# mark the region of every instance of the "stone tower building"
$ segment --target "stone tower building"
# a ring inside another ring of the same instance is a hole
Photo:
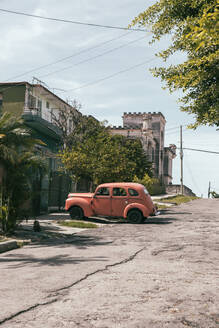
[[[149,159],[153,164],[154,175],[159,178],[167,185],[172,183],[172,161],[176,155],[176,145],[171,145],[168,147],[164,147],[164,143],[165,127],[166,122],[165,118],[161,112],[156,113],[156,112],[150,113],[152,112],[144,113],[140,112],[128,113],[125,112],[123,115],[123,127],[114,127],[110,130],[112,134],[119,134],[125,136],[129,138],[138,138],[141,140],[144,151],[147,153]]]

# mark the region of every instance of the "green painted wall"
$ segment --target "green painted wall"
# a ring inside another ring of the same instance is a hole
[[[2,113],[6,111],[15,113],[20,115],[23,113],[25,98],[25,94],[26,86],[25,84],[17,85],[9,85],[5,84],[0,86],[0,93],[2,94],[3,100],[1,108]]]
[[[37,130],[36,130],[32,128],[33,137],[42,141],[46,144],[46,148],[48,148],[51,152],[56,153],[60,150],[60,143],[55,140],[52,138],[50,138],[41,132],[40,134]]]

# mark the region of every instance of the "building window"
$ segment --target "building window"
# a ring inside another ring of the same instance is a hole
[[[34,109],[36,108],[36,98],[34,96],[30,95],[29,94],[28,104],[29,108]]]
[[[50,105],[48,101],[46,101],[46,108],[49,109],[50,107]]]
[[[69,119],[69,133],[73,132],[72,131],[73,125],[72,119]]]
[[[154,152],[154,148],[152,148],[152,161],[156,160],[155,159]]]
[[[38,99],[37,103],[38,113],[41,114],[42,110],[42,100]]]

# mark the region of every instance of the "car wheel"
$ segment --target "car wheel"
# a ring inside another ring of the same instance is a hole
[[[132,210],[128,213],[127,218],[130,223],[138,224],[142,223],[144,219],[142,213],[138,210]]]
[[[76,219],[78,220],[83,219],[84,215],[83,210],[79,207],[77,206],[73,206],[75,207],[71,207],[70,212],[69,210],[71,219]]]

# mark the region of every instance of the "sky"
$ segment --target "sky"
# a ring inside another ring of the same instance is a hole
[[[86,115],[92,115],[101,121],[107,120],[109,125],[122,125],[122,116],[124,112],[162,112],[166,120],[165,147],[173,143],[180,147],[180,125],[183,125],[183,147],[219,152],[219,131],[214,127],[199,127],[196,131],[187,129],[187,125],[194,122],[193,117],[180,111],[180,104],[178,100],[180,92],[170,94],[168,90],[162,90],[163,85],[159,78],[155,78],[148,69],[163,66],[162,62],[155,54],[168,46],[170,38],[166,37],[152,45],[148,43],[153,35],[149,31],[131,31],[87,25],[45,20],[37,18],[13,14],[0,11],[1,46],[0,55],[0,82],[24,81],[33,82],[40,80],[52,91],[65,100],[70,101],[76,100],[82,105],[81,112]],[[153,0],[124,0],[120,1],[92,0],[69,1],[47,0],[0,0],[0,8],[7,10],[92,24],[120,27],[126,28],[137,15],[153,4]],[[219,193],[219,155],[189,150],[184,150],[184,184],[193,190],[199,196],[207,197],[209,181],[211,183],[211,189]],[[173,162],[173,183],[180,184],[180,157],[177,149],[177,156]],[[182,62],[185,58],[184,54],[177,53],[166,64],[176,64]]]

